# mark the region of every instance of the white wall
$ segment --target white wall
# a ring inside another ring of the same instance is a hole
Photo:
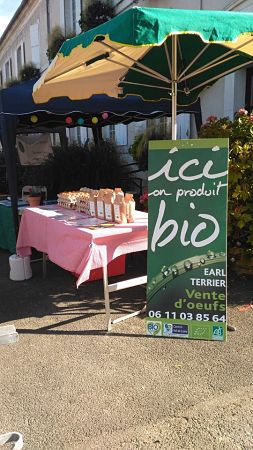
[[[226,3],[226,9],[232,11],[251,12],[253,11],[253,4],[252,0],[227,0]]]
[[[135,6],[144,7],[152,7],[184,9],[203,9],[216,10],[220,10],[225,8],[227,4],[232,2],[229,0],[138,0],[135,5],[131,0],[125,0],[121,2],[118,0],[114,0],[114,5],[119,5],[117,8],[118,12],[130,6],[131,7]]]

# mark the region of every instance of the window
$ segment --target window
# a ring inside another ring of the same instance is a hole
[[[245,109],[250,112],[253,110],[253,69],[252,67],[246,70],[246,82],[245,101]]]
[[[5,67],[5,77],[6,81],[10,80],[12,77],[12,65],[11,58],[6,62]]]
[[[40,24],[36,23],[30,26],[30,34],[31,50],[32,62],[35,66],[40,67],[40,53],[39,34],[39,25]]]
[[[76,30],[76,4],[75,0],[72,0],[72,31],[73,29],[75,33]]]
[[[128,128],[127,125],[121,124],[112,124],[103,128],[103,134],[104,138],[109,140],[119,146],[127,145],[128,143],[128,139],[127,132]]]
[[[190,117],[191,115],[187,113],[185,113],[177,116],[177,129],[178,139],[188,139],[190,136],[191,124]]]
[[[16,61],[17,59],[17,75],[18,77],[22,66],[22,46],[20,45],[17,50]]]
[[[25,48],[25,44],[23,41],[23,59],[24,65],[26,62],[26,57]]]
[[[50,22],[51,21],[50,16],[50,7],[49,0],[46,1],[46,5],[47,21],[47,33],[49,34],[51,29]]]
[[[78,145],[82,146],[80,145],[82,145],[81,132],[81,127],[76,127],[77,137],[77,141]]]
[[[65,35],[72,35],[80,32],[81,30],[78,21],[80,17],[81,9],[81,1],[79,0],[64,0],[64,13],[65,31]]]
[[[115,127],[116,144],[119,145],[127,145],[127,125],[121,124],[117,124]]]
[[[168,136],[168,132],[169,130],[168,125],[168,121],[167,117],[164,116],[159,119],[159,130],[161,135]]]
[[[6,80],[9,80],[10,78],[10,73],[9,64],[9,60],[5,65],[5,76]]]
[[[73,128],[69,128],[68,130],[69,134],[69,141],[72,143],[78,143],[77,129],[76,129],[77,127]]]
[[[76,0],[64,0],[64,8],[65,28],[65,34],[68,35],[74,33],[72,32],[76,33],[76,25],[77,21],[76,12],[77,14],[76,7]]]
[[[75,27],[74,27],[76,34],[78,34],[82,31],[81,30],[80,26],[78,22],[81,16],[82,6],[82,1],[80,0],[76,0],[75,5]]]
[[[115,142],[116,138],[116,134],[115,125],[113,124],[114,125],[109,125],[109,140],[112,140],[110,141]]]

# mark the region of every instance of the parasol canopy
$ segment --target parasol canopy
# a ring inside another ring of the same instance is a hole
[[[11,87],[1,90],[0,99],[0,119],[2,115],[17,117],[16,129],[16,133],[56,132],[60,130],[64,127],[72,128],[78,126],[96,128],[120,123],[127,124],[144,120],[167,116],[171,116],[171,102],[164,100],[155,103],[155,110],[153,102],[144,101],[140,98],[135,96],[129,96],[124,99],[113,98],[105,95],[95,95],[86,100],[77,100],[73,101],[66,97],[61,97],[51,100],[44,104],[35,104],[32,97],[33,85],[38,80],[29,80]],[[201,113],[200,102],[198,101],[188,107],[180,107],[179,113],[194,113],[198,124],[201,123]],[[0,138],[1,136],[1,119],[0,121]]]
[[[129,95],[138,95],[145,100],[156,101],[167,99],[172,101],[173,138],[176,139],[176,114],[178,105],[189,105],[195,102],[202,90],[220,78],[234,71],[248,66],[253,63],[253,14],[203,10],[182,10],[158,8],[143,8],[135,7],[120,14],[106,23],[66,41],[47,70],[34,87],[33,97],[36,103],[45,102],[51,98],[65,95],[72,99],[86,99],[97,93],[115,97],[125,97]]]

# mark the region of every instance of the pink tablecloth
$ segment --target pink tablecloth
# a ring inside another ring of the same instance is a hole
[[[89,217],[84,214],[62,208],[56,205],[51,205],[32,208],[28,208],[24,210],[21,221],[16,247],[18,256],[30,256],[32,247],[47,254],[50,260],[59,266],[78,275],[77,286],[89,279],[90,270],[104,266],[117,257],[124,254],[135,252],[147,249],[148,236],[148,217],[147,213],[136,211],[136,218],[135,223],[129,224],[122,224],[107,228],[91,229],[87,227],[104,222]]]

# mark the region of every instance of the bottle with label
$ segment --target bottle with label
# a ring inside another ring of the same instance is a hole
[[[97,202],[98,192],[97,190],[93,190],[90,192],[89,203],[89,208],[90,216],[93,217],[97,217]]]
[[[119,192],[119,193],[116,194],[114,202],[114,219],[116,223],[127,223],[126,208],[126,204],[124,198],[124,194]]]
[[[132,223],[135,221],[135,201],[133,197],[133,194],[129,193],[126,193],[125,195],[126,213],[127,218],[127,222]]]
[[[97,202],[97,218],[104,220],[105,220],[105,211],[104,202],[104,198],[106,191],[105,189],[100,189],[98,193]]]
[[[104,197],[105,214],[105,218],[107,221],[114,222],[114,210],[113,203],[114,205],[115,194],[112,190],[108,190]]]

